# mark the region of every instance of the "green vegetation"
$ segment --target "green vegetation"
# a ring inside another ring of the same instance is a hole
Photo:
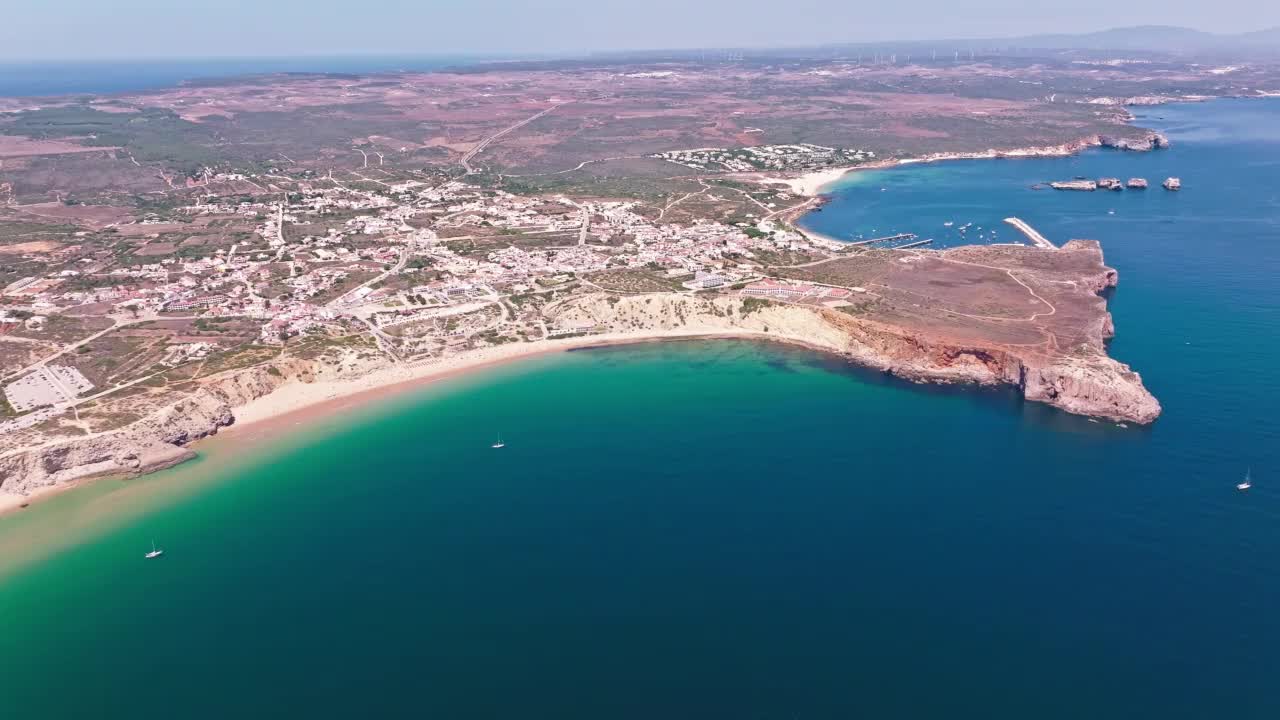
[[[195,175],[201,168],[217,166],[226,159],[225,153],[216,147],[218,143],[213,127],[185,121],[169,109],[146,108],[136,113],[115,113],[103,112],[84,105],[73,105],[60,107],[44,107],[15,114],[12,121],[0,127],[0,132],[40,139],[75,139],[88,146],[125,148],[138,162],[158,163],[187,175]]]
[[[664,273],[649,269],[611,269],[590,274],[586,279],[591,283],[611,292],[626,293],[645,293],[678,291],[683,289],[679,280],[667,277]]]
[[[455,253],[461,255],[465,255],[475,249],[476,243],[471,240],[451,240],[445,243],[446,248]]]
[[[206,362],[204,375],[210,375],[228,370],[245,368],[253,366],[274,358],[278,353],[277,348],[252,344],[248,344],[225,352],[221,352],[210,356]]]
[[[775,304],[773,301],[763,298],[753,297],[748,297],[743,300],[741,308],[741,314],[744,318],[759,310],[769,307]]]
[[[46,240],[62,238],[80,230],[76,225],[57,223],[43,223],[6,219],[0,226],[0,242],[20,242],[30,240]]]
[[[864,315],[876,305],[876,300],[867,300],[859,303],[840,306],[838,310],[849,315],[858,316]]]

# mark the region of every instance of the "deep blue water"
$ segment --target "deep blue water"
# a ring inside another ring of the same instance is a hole
[[[1156,107],[1138,121],[1166,133],[1174,143],[1171,150],[1147,153],[1094,150],[1066,159],[960,161],[855,174],[833,189],[833,203],[803,220],[810,228],[839,237],[877,237],[892,232],[914,232],[942,247],[979,241],[977,236],[996,228],[998,242],[1024,241],[1002,218],[1020,216],[1055,243],[1083,237],[1101,241],[1107,262],[1120,271],[1120,285],[1110,304],[1118,330],[1110,352],[1137,369],[1167,410],[1154,433],[1184,433],[1188,452],[1209,453],[1224,465],[1221,469],[1192,464],[1196,472],[1235,471],[1234,465],[1274,466],[1278,460],[1274,409],[1280,401],[1280,378],[1275,367],[1280,340],[1280,100],[1223,100],[1209,103]],[[1151,190],[1083,193],[1030,189],[1034,184],[1077,176],[1147,177]],[[1166,176],[1182,177],[1184,190],[1174,193],[1158,187]],[[972,222],[966,239],[955,228]]]
[[[1280,238],[1276,223],[1280,104],[1229,102],[1157,109],[1176,146],[1159,154],[1090,153],[1074,159],[957,163],[867,175],[810,220],[828,233],[1024,217],[1051,238],[1097,237],[1122,278],[1111,304],[1119,333],[1111,351],[1140,371],[1166,411],[1148,430],[1095,423],[1022,401],[1013,392],[912,386],[805,351],[726,341],[606,349],[549,356],[407,394],[392,405],[339,416],[260,455],[244,455],[228,436],[199,463],[131,483],[101,482],[0,520],[0,559],[66,543],[54,556],[0,577],[0,718],[424,717],[455,718],[1187,718],[1280,718],[1280,619],[1280,434],[1277,430]],[[1071,194],[1028,190],[1032,182],[1076,175],[1181,175],[1181,194]],[[161,562],[140,559],[154,536],[168,551]],[[1249,494],[1233,488],[1249,464],[1257,481]],[[488,448],[499,429],[509,446]]]
[[[237,76],[272,73],[353,73],[358,74],[403,71],[429,71],[451,66],[458,66],[495,58],[474,56],[337,56],[333,57],[302,57],[139,60],[0,62],[0,96],[46,96],[76,94],[113,94],[171,87],[188,80],[232,78]]]

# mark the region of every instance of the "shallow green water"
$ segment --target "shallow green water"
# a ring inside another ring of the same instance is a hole
[[[1167,411],[1152,429],[1118,429],[1024,403],[1012,393],[908,386],[807,351],[728,341],[665,344],[551,355],[442,384],[307,430],[270,451],[244,456],[216,444],[205,461],[129,485],[101,483],[0,521],[0,552],[50,549],[50,529],[70,547],[0,579],[0,718],[431,717],[679,718],[694,717],[1274,718],[1280,715],[1280,693],[1270,679],[1280,660],[1280,557],[1275,355],[1280,348],[1275,174],[1280,155],[1275,139],[1223,140],[1251,112],[1278,112],[1275,104],[1162,108],[1176,146],[1165,155],[1092,154],[1073,159],[927,167],[932,183],[893,171],[849,187],[821,216],[859,232],[867,187],[882,204],[867,229],[976,214],[1021,215],[1050,236],[1100,236],[1122,283],[1111,303],[1119,333],[1112,352],[1138,368]],[[1179,197],[1039,194],[1024,181],[1082,174],[1176,174],[1188,184]],[[1248,495],[1232,488],[1248,463],[1259,481]],[[986,192],[955,195],[957,185],[981,177]],[[153,536],[167,549],[162,560],[142,560]],[[508,448],[488,447],[500,430]]]

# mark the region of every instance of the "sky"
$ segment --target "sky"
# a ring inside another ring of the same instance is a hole
[[[403,0],[216,0],[209,2],[161,0],[8,0],[0,16],[0,61],[166,57],[327,56],[352,54],[429,55],[530,53],[568,55],[585,51],[671,48],[799,46],[832,43],[972,37],[987,38],[1037,33],[1084,32],[1120,26],[1160,23],[1217,32],[1249,31],[1280,25],[1280,3],[1269,0],[1217,0],[1211,3],[1178,3],[1167,0],[1074,0],[1069,3],[1036,3],[1023,0],[915,0],[908,2],[853,0]]]

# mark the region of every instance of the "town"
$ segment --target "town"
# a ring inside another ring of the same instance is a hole
[[[783,218],[810,202],[767,189],[764,203],[739,190],[725,191],[750,208],[736,224],[700,218],[688,223],[656,221],[675,201],[658,211],[634,201],[523,196],[453,180],[383,183],[374,189],[325,179],[296,180],[284,199],[205,192],[186,202],[98,234],[130,237],[129,263],[117,264],[86,243],[62,247],[42,259],[50,269],[44,276],[24,276],[3,287],[0,326],[8,339],[47,346],[51,352],[15,367],[9,362],[2,380],[10,417],[0,425],[0,435],[78,417],[77,408],[185,366],[218,367],[218,356],[258,348],[260,359],[302,340],[363,337],[391,363],[415,362],[490,345],[589,334],[594,327],[550,324],[540,309],[575,293],[724,292],[794,302],[837,301],[849,294],[811,287],[789,288],[775,280],[760,284],[764,266],[781,258],[815,259],[841,252],[838,244],[794,230]],[[199,228],[238,226],[252,229],[235,233],[233,242],[170,241]],[[238,174],[212,177],[231,186],[255,179]]]
[[[875,159],[875,152],[868,150],[834,148],[805,143],[804,144],[751,146],[740,148],[704,148],[657,153],[653,157],[704,172],[737,172],[810,170],[834,166],[845,167],[854,166]]]

